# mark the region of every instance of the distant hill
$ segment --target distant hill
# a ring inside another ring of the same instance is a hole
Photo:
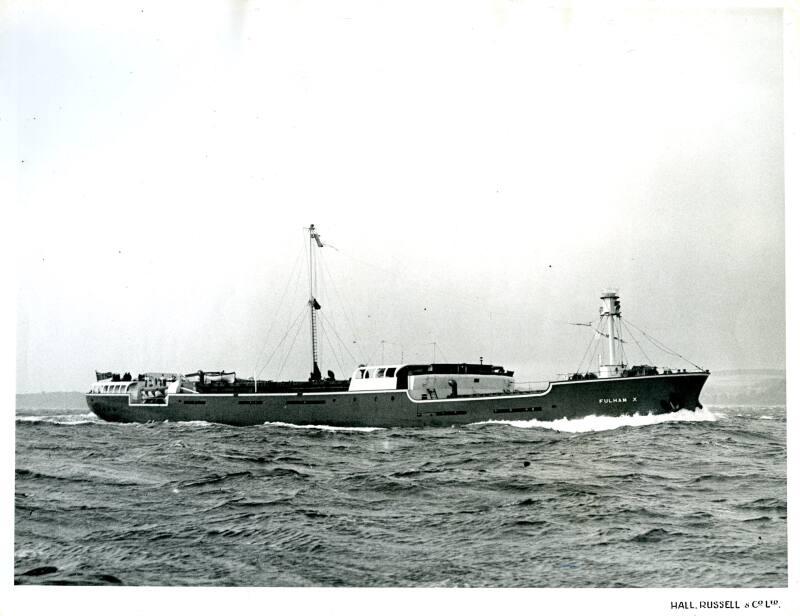
[[[780,404],[786,404],[786,376],[784,370],[727,370],[712,373],[700,396],[701,402],[711,404],[761,404],[765,405]]]
[[[57,410],[80,409],[87,408],[84,393],[74,392],[47,392],[24,394],[16,394],[16,408],[30,410]]]
[[[785,377],[785,370],[777,369],[732,369],[728,370],[715,370],[713,374],[721,376],[762,376]]]

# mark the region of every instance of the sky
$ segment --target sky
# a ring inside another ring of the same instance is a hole
[[[785,367],[783,33],[781,11],[767,8],[616,8],[518,1],[411,3],[228,0],[224,2],[14,2],[0,20],[0,128],[7,137],[2,153],[15,199],[13,252],[16,284],[16,392],[86,390],[97,369],[123,372],[235,370],[242,376],[306,379],[310,367],[306,302],[305,227],[314,222],[327,246],[319,251],[323,333],[322,368],[346,377],[359,362],[432,361],[458,361],[488,361],[516,370],[518,381],[541,380],[578,369],[593,332],[568,323],[597,321],[602,290],[618,288],[625,318],[703,368],[714,370]],[[674,363],[643,344],[652,364]],[[632,364],[645,361],[629,343]]]

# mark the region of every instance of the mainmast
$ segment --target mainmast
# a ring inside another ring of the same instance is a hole
[[[601,321],[606,319],[607,331],[603,333],[608,339],[607,361],[599,367],[599,377],[604,378],[620,376],[624,367],[620,335],[621,329],[619,322],[621,315],[620,299],[616,292],[610,290],[603,293],[601,297],[603,304],[600,309]]]
[[[316,311],[322,308],[316,298],[316,269],[315,248],[319,248],[324,247],[313,223],[309,228],[309,276],[310,298],[308,303],[310,312],[312,355],[312,371],[310,375],[309,381],[314,382],[322,381],[321,373],[318,363],[319,359],[318,354],[318,331]]]

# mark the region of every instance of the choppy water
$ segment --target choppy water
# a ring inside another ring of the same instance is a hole
[[[85,410],[51,412],[17,409],[16,430],[15,583],[44,584],[335,586],[714,587],[787,586],[786,407],[723,407],[651,417],[488,423],[445,429],[362,429],[304,428],[280,424],[238,428],[200,422],[129,425],[103,423]]]

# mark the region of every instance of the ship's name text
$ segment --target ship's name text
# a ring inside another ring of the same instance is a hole
[[[601,404],[626,403],[629,401],[627,397],[622,397],[620,398],[601,398],[597,401]],[[637,397],[632,397],[630,401],[633,402],[637,402]]]

